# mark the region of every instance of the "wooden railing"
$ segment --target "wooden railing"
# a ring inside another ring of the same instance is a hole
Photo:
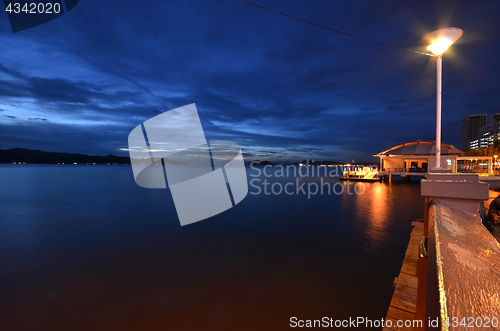
[[[473,327],[477,330],[487,329],[492,330],[500,330],[500,245],[497,241],[482,224],[481,218],[475,214],[462,210],[459,205],[436,199],[427,199],[424,232],[425,239],[421,244],[418,275],[419,279],[418,288],[416,318],[425,320],[425,326],[421,329],[430,330],[469,330]]]

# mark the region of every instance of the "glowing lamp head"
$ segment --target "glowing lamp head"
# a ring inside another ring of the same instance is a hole
[[[454,43],[447,38],[441,37],[428,46],[427,49],[429,51],[436,55],[441,55]]]
[[[437,30],[427,34],[420,40],[419,45],[427,50],[431,52],[435,55],[440,56],[455,42],[462,36],[463,32],[460,28],[450,27]]]

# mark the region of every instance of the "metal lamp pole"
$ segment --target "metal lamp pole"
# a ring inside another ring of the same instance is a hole
[[[442,92],[442,54],[457,40],[462,36],[463,32],[460,28],[449,27],[437,30],[427,34],[420,40],[419,45],[426,48],[426,50],[431,51],[437,58],[437,84],[436,107],[436,141],[435,164],[435,168],[441,168],[441,164],[440,160],[441,156],[441,114]]]
[[[436,164],[435,167],[440,169],[441,145],[441,113],[442,91],[442,54],[437,57],[437,94],[436,99],[437,97],[436,104],[436,161],[435,159]]]

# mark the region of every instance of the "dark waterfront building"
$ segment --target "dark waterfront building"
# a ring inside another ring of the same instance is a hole
[[[500,132],[500,112],[492,115],[491,122],[486,124],[480,128],[477,136],[469,139],[468,144],[468,149],[487,148],[492,145],[495,139],[498,139],[498,135]]]
[[[487,114],[481,114],[479,115],[472,115],[468,116],[462,120],[461,149],[465,150],[469,149],[469,140],[477,138],[479,134],[480,128],[487,124]]]

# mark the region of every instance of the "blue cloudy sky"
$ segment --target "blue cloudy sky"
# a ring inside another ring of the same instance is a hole
[[[64,16],[40,26],[13,34],[6,13],[0,14],[0,149],[19,147],[51,151],[127,155],[127,138],[130,131],[141,122],[162,112],[196,102],[208,140],[233,140],[241,145],[247,159],[263,159],[286,162],[305,159],[349,161],[372,161],[371,155],[400,143],[418,140],[435,141],[435,58],[398,50],[342,35],[263,10],[237,0],[191,1],[124,1],[82,0],[75,8]],[[445,26],[455,26],[464,29],[464,36],[445,53],[443,72],[443,142],[460,147],[460,120],[470,114],[500,112],[500,3],[493,1],[301,1],[253,0],[260,5],[343,31],[405,48],[418,49],[418,41],[426,33]]]

